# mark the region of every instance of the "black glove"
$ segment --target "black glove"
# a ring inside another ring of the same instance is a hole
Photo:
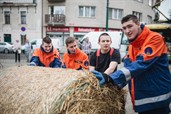
[[[104,73],[96,71],[97,70],[92,70],[94,71],[91,71],[99,81],[99,85],[101,86],[105,84],[106,83],[110,83],[112,81],[111,77]]]
[[[101,72],[101,73],[104,78],[106,83],[111,83],[112,82],[112,78],[108,75],[105,73]]]

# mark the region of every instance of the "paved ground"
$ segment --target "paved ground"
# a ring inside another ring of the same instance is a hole
[[[4,68],[12,66],[19,65],[15,63],[14,56],[12,55],[4,56],[3,54],[3,57],[1,53],[0,56],[0,68]],[[125,109],[126,107],[126,114],[138,114],[136,113],[132,110],[132,106],[129,93],[127,95],[127,100],[126,105]],[[27,65],[28,63],[26,61],[26,57],[23,55],[21,55],[21,65]],[[120,69],[122,67],[122,63],[119,67]],[[127,86],[125,88],[127,91]],[[170,69],[171,71],[171,67],[170,65]],[[171,104],[170,107],[171,109]]]

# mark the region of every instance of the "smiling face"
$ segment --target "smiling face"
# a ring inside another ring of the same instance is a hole
[[[49,43],[43,42],[42,46],[45,52],[48,53],[52,50],[52,43]]]
[[[103,52],[108,52],[110,50],[110,46],[112,42],[110,36],[108,35],[104,35],[100,36],[98,44],[100,45],[102,53]]]
[[[136,23],[132,21],[134,20],[130,20],[128,21],[123,23],[122,26],[123,31],[128,38],[129,41],[133,41],[140,33],[141,32],[140,23]]]
[[[121,22],[122,26],[122,29],[124,33],[127,37],[129,41],[130,42],[134,41],[139,35],[142,31],[140,23],[138,18],[136,18],[138,17],[132,14],[130,14],[122,18]]]

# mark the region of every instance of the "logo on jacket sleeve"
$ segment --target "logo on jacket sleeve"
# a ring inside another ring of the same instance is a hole
[[[151,47],[147,47],[144,52],[146,53],[144,54],[150,55],[154,52],[153,51]]]
[[[89,64],[89,62],[88,61],[84,61],[84,66],[88,66]]]

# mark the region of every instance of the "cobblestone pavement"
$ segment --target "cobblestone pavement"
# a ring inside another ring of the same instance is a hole
[[[19,65],[15,63],[14,60],[15,59],[0,59],[0,68],[4,67],[2,68],[4,68],[12,66]],[[126,110],[126,114],[138,114],[133,111],[130,97],[129,93],[127,91],[127,99],[125,108]],[[21,66],[24,65],[28,65],[27,61],[26,63],[26,58],[23,56],[22,55],[21,62]],[[122,67],[123,65],[124,64],[120,64],[118,69]],[[127,90],[128,90],[127,87],[128,89],[127,85],[126,87],[123,88]],[[171,70],[171,64],[170,66],[170,72]],[[171,110],[171,106],[170,104],[170,108]]]

